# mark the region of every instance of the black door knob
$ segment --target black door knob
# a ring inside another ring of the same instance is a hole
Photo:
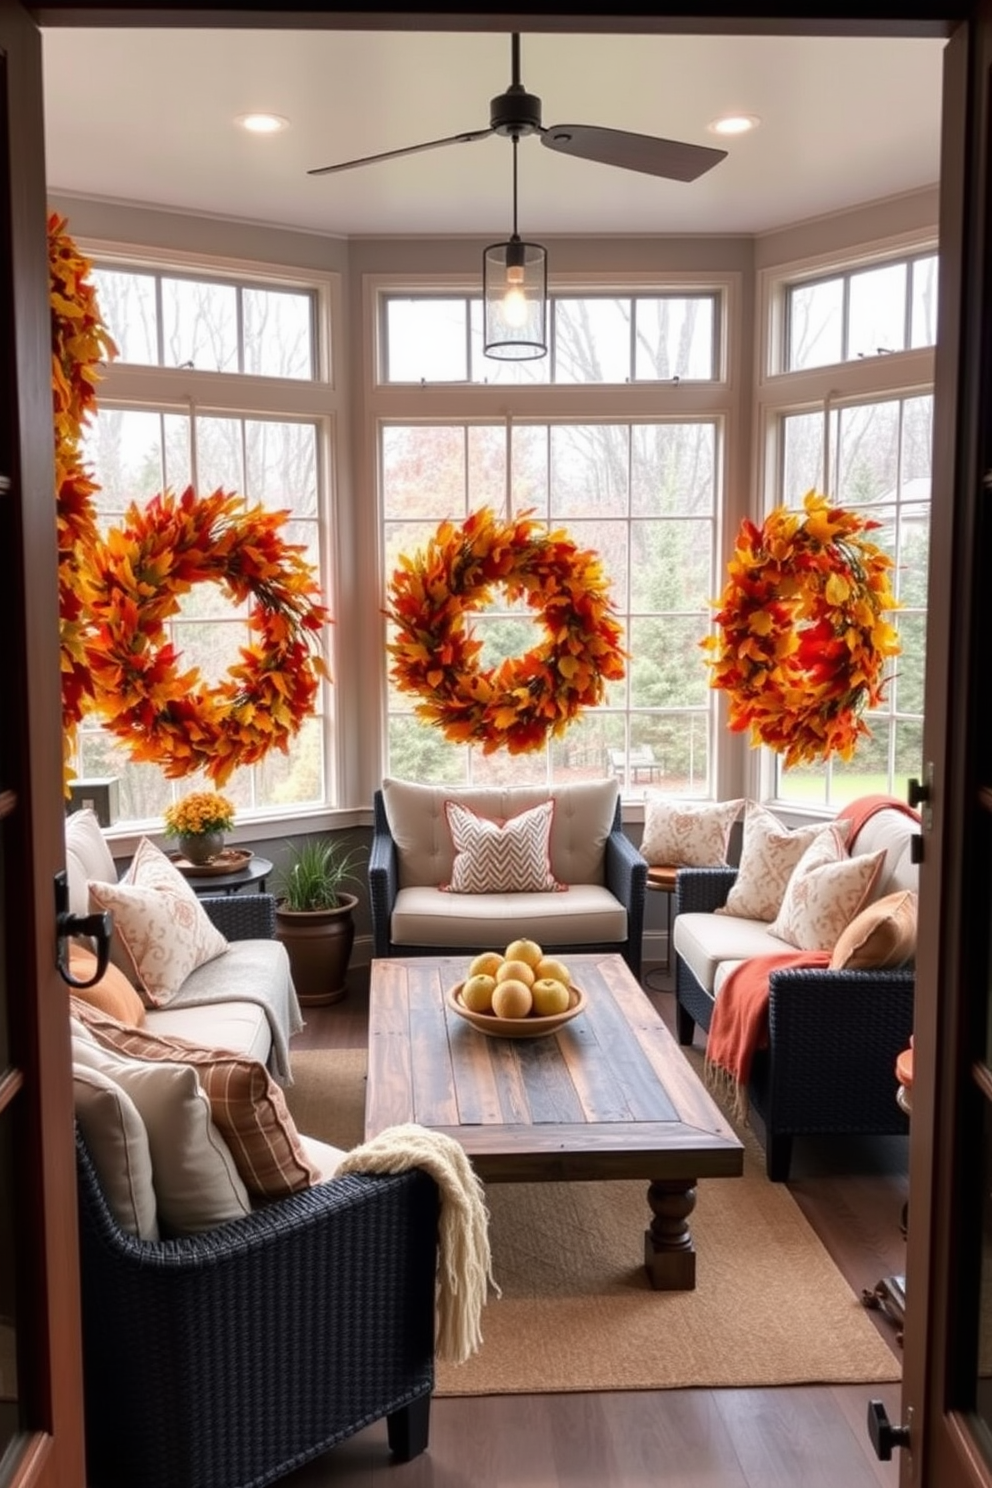
[[[930,786],[915,778],[910,778],[908,782],[908,802],[911,807],[916,808],[930,799]]]
[[[894,1448],[908,1448],[910,1444],[910,1428],[906,1425],[893,1426],[888,1417],[884,1402],[873,1398],[868,1404],[867,1423],[869,1435],[878,1458],[883,1461],[891,1460]]]

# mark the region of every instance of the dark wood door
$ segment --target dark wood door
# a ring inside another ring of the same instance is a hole
[[[0,4],[0,327],[0,545],[5,569],[0,592],[0,661],[4,719],[0,728],[0,1482],[28,1488],[81,1488],[84,1482],[75,1185],[66,990],[55,969],[54,873],[63,861],[54,483],[40,34],[30,17],[12,0]]]

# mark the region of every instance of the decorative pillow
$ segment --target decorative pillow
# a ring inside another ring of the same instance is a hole
[[[767,808],[755,802],[748,802],[745,810],[741,856],[737,875],[726,902],[716,913],[769,922],[774,920],[780,909],[791,874],[806,850],[814,840],[832,830],[847,831],[847,823],[822,823],[790,830]]]
[[[139,988],[152,1006],[164,1006],[174,997],[191,971],[222,954],[229,943],[213,924],[188,883],[163,852],[148,839],[142,837],[126,875],[119,884],[89,882],[90,905],[93,911],[110,910],[114,917],[115,940],[121,941]]]
[[[159,1232],[151,1160],[147,1132],[133,1101],[120,1086],[100,1070],[76,1060],[74,1045],[73,1056],[73,1086],[75,1115],[111,1212],[123,1231],[143,1240],[158,1240]]]
[[[116,966],[108,964],[103,976],[90,987],[72,989],[73,996],[93,1007],[118,1019],[123,1023],[137,1026],[145,1021],[145,1005],[127,976]],[[70,972],[78,980],[88,980],[96,970],[97,958],[93,953],[78,946],[70,945]]]
[[[87,886],[89,880],[113,883],[117,881],[117,868],[95,812],[87,807],[72,813],[66,818],[65,829],[66,863],[69,887],[70,911],[83,917],[89,913]]]
[[[841,933],[834,946],[830,964],[831,969],[869,969],[897,967],[910,963],[915,955],[917,930],[917,895],[913,891],[903,890],[885,896],[866,906]]]
[[[833,827],[810,844],[791,875],[778,916],[769,928],[769,933],[803,950],[832,951],[842,932],[859,912],[879,874],[885,856],[884,851],[848,857],[842,833]]]
[[[649,865],[709,867],[726,865],[730,832],[744,804],[743,799],[717,803],[681,802],[648,792],[645,805],[645,821],[640,851]]]
[[[183,1062],[194,1066],[209,1103],[212,1117],[226,1142],[245,1186],[253,1198],[264,1200],[280,1198],[307,1188],[319,1179],[319,1172],[308,1158],[282,1092],[262,1063],[227,1051],[204,1048],[182,1038],[153,1033],[147,1027],[134,1029],[85,1006],[72,1008],[94,1038],[105,1048],[133,1058],[149,1061]]]
[[[99,1042],[75,1037],[72,1042],[74,1063],[93,1067],[122,1088],[134,1103],[147,1133],[158,1219],[172,1233],[196,1233],[251,1213],[251,1202],[226,1143],[212,1119],[210,1105],[192,1064],[155,1062],[130,1058],[104,1048]]]
[[[455,851],[451,881],[441,887],[449,892],[470,894],[491,893],[551,892],[566,888],[553,877],[550,864],[549,842],[555,802],[549,800],[503,821],[488,819],[453,801],[445,801],[445,810]]]

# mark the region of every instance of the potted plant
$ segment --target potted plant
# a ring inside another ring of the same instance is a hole
[[[168,806],[163,813],[165,835],[176,838],[179,853],[189,864],[204,865],[221,852],[224,846],[224,833],[233,827],[235,819],[235,808],[227,797],[213,791],[195,791]]]
[[[345,883],[358,883],[355,870],[361,855],[345,838],[329,836],[287,842],[288,856],[276,879],[276,937],[286,945],[297,995],[302,1005],[330,1004],[346,997],[345,979],[354,939],[353,913],[359,898],[344,888]]]

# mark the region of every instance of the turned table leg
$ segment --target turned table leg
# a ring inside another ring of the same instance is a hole
[[[696,1205],[696,1188],[694,1179],[652,1181],[647,1192],[648,1204],[653,1216],[650,1227],[645,1233],[645,1265],[653,1288],[660,1290],[689,1290],[695,1288],[695,1254],[688,1219]]]

